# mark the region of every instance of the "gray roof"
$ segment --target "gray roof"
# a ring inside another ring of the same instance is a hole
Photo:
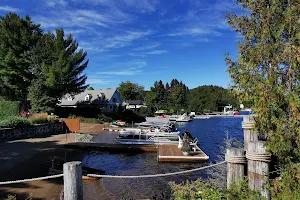
[[[85,91],[78,94],[71,97],[73,97],[72,101],[69,101],[68,99],[71,95],[69,94],[65,95],[61,100],[61,102],[57,105],[62,106],[74,106],[80,104],[91,104],[89,103],[96,104],[102,104],[108,102],[112,97],[116,90],[115,88],[107,88],[109,89],[97,90],[85,90]],[[97,95],[99,94],[104,94],[105,96],[105,100],[99,100]],[[85,98],[88,93],[91,97],[89,102],[85,101]]]

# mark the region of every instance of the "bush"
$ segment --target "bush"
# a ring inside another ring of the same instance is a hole
[[[30,126],[30,123],[28,119],[18,116],[12,116],[8,117],[6,119],[0,120],[0,128],[11,128],[22,127],[26,127]]]
[[[175,184],[174,182],[170,182],[171,189],[174,200],[179,200],[183,199],[186,200],[203,199],[220,200],[224,199],[235,200],[242,200],[246,199],[251,200],[260,200],[264,199],[258,191],[250,191],[248,188],[248,184],[247,179],[238,181],[238,184],[233,184],[230,189],[220,188],[212,182],[210,181],[205,182],[200,179],[193,182],[187,181],[181,184]]]
[[[48,118],[43,118],[45,117],[41,118],[30,118],[29,120],[30,124],[41,124],[48,123],[49,122]]]
[[[16,101],[0,101],[0,119],[4,119],[11,116],[18,116],[19,112],[19,108],[20,102]]]
[[[79,115],[79,117],[75,115],[71,115],[67,118],[72,119],[74,119],[79,118],[80,120],[80,122],[87,123],[93,123],[98,124],[96,123],[102,124],[103,122],[103,120],[98,118],[90,118],[80,117]]]

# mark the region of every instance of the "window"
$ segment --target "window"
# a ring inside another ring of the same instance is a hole
[[[104,100],[105,98],[105,94],[104,93],[101,93],[97,94],[98,101],[99,100]]]
[[[113,102],[115,103],[116,102],[116,98],[113,98],[112,101]]]
[[[68,99],[68,101],[72,101],[74,98],[71,96],[69,96]]]
[[[85,97],[85,101],[89,101],[91,97],[90,93],[89,95],[88,93]]]

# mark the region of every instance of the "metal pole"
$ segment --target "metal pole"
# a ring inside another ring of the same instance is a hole
[[[64,163],[63,167],[64,177],[64,200],[83,200],[83,194],[82,175],[82,166],[81,162],[77,161],[72,162]]]

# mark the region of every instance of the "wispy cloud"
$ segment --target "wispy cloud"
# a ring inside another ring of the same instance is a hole
[[[88,4],[91,5],[99,5],[114,9],[114,10],[129,9],[132,11],[137,12],[145,13],[154,12],[159,2],[156,0],[72,0],[75,2],[83,3],[83,2]]]
[[[192,36],[207,35],[220,36],[221,34],[220,32],[206,28],[183,28],[185,29],[178,30],[178,31],[167,34],[169,36],[179,36],[188,35]]]
[[[59,6],[63,6],[63,7],[67,5],[67,1],[63,0],[47,0],[45,1],[47,6],[52,7]]]
[[[117,66],[119,66],[119,68],[112,71],[105,71],[97,72],[97,74],[110,75],[134,75],[139,73],[143,71],[142,67],[143,68],[147,66],[147,63],[144,61],[130,61],[126,63],[118,63],[114,66],[111,67],[114,68]]]
[[[153,49],[160,46],[160,43],[155,43],[151,44],[139,47],[133,49],[133,50],[138,51],[143,51]]]
[[[156,55],[161,54],[168,53],[168,50],[155,50],[153,51],[145,52],[146,55]]]
[[[0,6],[0,11],[13,12],[18,12],[21,10],[19,9],[14,7],[6,6]]]
[[[113,81],[110,80],[107,80],[95,78],[88,78],[86,82],[88,83],[86,84],[103,84],[101,85],[109,84]]]
[[[130,45],[133,41],[138,40],[145,37],[150,35],[153,34],[153,31],[149,30],[145,31],[128,31],[125,33],[121,35],[117,35],[103,40],[104,44],[101,49],[103,51],[111,49],[115,49],[124,47]]]

